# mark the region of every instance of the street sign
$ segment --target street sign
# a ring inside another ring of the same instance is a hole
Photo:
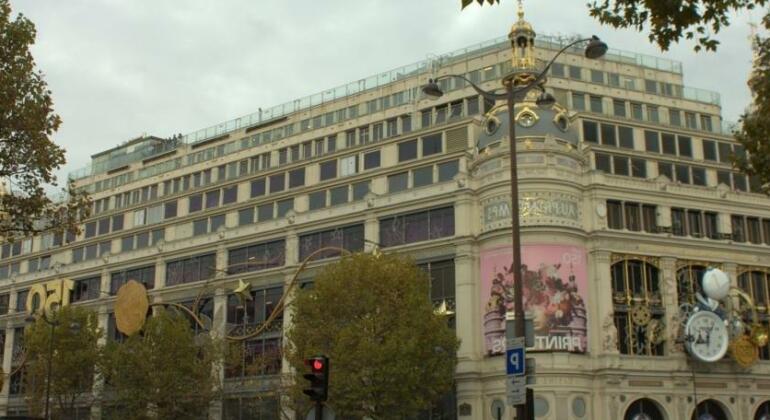
[[[509,405],[520,405],[526,403],[526,376],[508,376],[506,380],[507,398]]]

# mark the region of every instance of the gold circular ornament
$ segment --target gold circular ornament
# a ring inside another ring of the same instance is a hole
[[[738,338],[731,343],[731,352],[737,364],[744,368],[748,368],[756,362],[758,358],[758,350],[757,348],[749,337],[744,335]]]
[[[145,322],[149,304],[146,289],[144,285],[134,280],[130,280],[119,288],[114,309],[117,329],[122,333],[128,336],[133,335],[141,330]]]
[[[768,336],[768,331],[765,327],[758,323],[752,324],[750,332],[751,340],[756,346],[760,347],[764,347],[768,342],[769,337]]]
[[[665,341],[665,324],[661,321],[657,319],[651,319],[647,325],[646,333],[646,337],[648,341],[655,345],[659,345]]]
[[[652,315],[649,307],[642,305],[636,305],[631,308],[630,313],[632,322],[636,325],[642,326],[646,326],[650,321],[652,319]]]

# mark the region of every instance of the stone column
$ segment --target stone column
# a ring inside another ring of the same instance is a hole
[[[12,368],[13,346],[15,330],[8,322],[5,326],[5,339],[3,351],[2,370],[5,373],[10,373]],[[2,389],[0,392],[0,415],[7,415],[8,400],[9,402],[10,374],[4,378]]]
[[[675,342],[675,338],[678,332],[678,326],[680,321],[678,318],[677,284],[676,269],[676,257],[660,257],[660,275],[659,277],[662,302],[665,312],[664,316],[666,341],[664,347],[666,355],[672,355],[680,351]]]
[[[228,298],[227,289],[220,287],[214,290],[213,302],[214,306],[211,330],[212,337],[217,338],[225,337],[227,326],[227,302]],[[216,420],[221,419],[223,415],[223,401],[218,399],[213,399],[209,407],[209,419]],[[220,382],[224,387],[225,375],[223,362],[215,364],[212,368],[216,374]]]
[[[99,376],[95,378],[92,388],[93,399],[94,403],[91,405],[90,412],[90,420],[99,420],[102,418],[103,408],[101,404],[104,385],[104,381],[102,377]],[[98,339],[98,345],[102,346],[106,345],[108,339],[107,334],[109,334],[108,323],[109,325],[109,310],[106,304],[101,304],[97,310],[97,317],[98,327],[104,331],[104,335]]]
[[[589,287],[591,291],[588,304],[594,310],[589,310],[590,327],[589,334],[589,351],[599,354],[603,353],[618,354],[617,339],[618,335],[614,322],[614,314],[612,290],[610,251],[600,251],[594,251],[589,254]]]
[[[155,262],[155,276],[154,289],[163,289],[166,285],[166,273],[164,260],[161,256],[157,256]]]

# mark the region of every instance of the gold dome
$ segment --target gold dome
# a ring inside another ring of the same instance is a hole
[[[518,21],[513,24],[510,31],[510,35],[518,33],[525,32],[534,33],[533,27],[528,21],[524,20],[524,14],[523,5],[521,1],[519,1],[517,14],[518,16]]]

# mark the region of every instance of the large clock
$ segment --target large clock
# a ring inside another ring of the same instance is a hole
[[[686,340],[685,341],[688,352],[697,359],[704,362],[714,362],[719,360],[724,357],[728,349],[729,336],[724,321],[716,313],[706,310],[702,310],[692,314],[685,325]]]

